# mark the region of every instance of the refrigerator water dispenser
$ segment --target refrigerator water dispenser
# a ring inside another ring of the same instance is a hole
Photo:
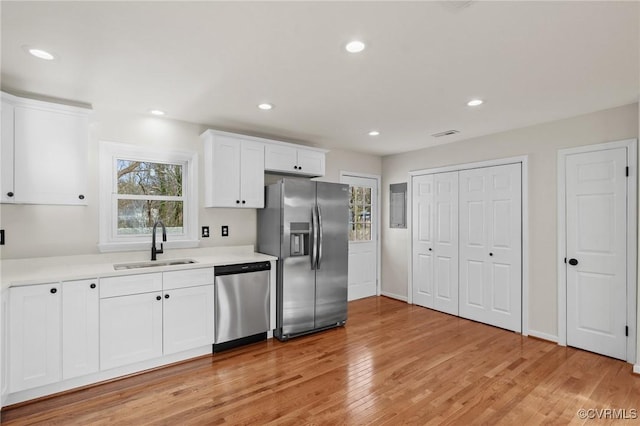
[[[290,256],[305,256],[309,254],[309,222],[294,222],[290,224]]]

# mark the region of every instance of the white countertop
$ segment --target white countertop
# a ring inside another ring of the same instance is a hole
[[[196,262],[191,264],[152,267],[121,270],[115,270],[113,264],[149,261],[151,251],[145,251],[82,255],[63,256],[4,260],[0,261],[0,269],[1,285],[3,289],[12,286],[47,283],[114,276],[199,268],[224,265],[277,260],[277,257],[254,252],[254,246],[236,246],[232,247],[219,247],[188,249],[167,249],[164,254],[158,254],[158,261],[177,259],[190,259]]]

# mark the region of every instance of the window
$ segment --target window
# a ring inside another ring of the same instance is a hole
[[[371,241],[372,237],[371,230],[371,194],[372,188],[368,187],[350,186],[350,197],[349,206],[350,210],[349,233],[349,241],[353,242],[362,241]]]
[[[159,220],[163,222],[167,231],[167,247],[197,247],[197,207],[196,154],[177,151],[163,151],[128,145],[102,142],[100,148],[101,178],[101,236],[100,247],[101,251],[144,249],[149,247],[153,226]]]

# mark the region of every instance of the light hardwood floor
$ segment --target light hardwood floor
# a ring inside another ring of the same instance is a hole
[[[621,409],[628,418],[640,407],[640,376],[634,375],[630,364],[576,349],[569,348],[382,297],[374,297],[349,303],[349,319],[345,327],[299,338],[283,343],[274,340],[195,360],[7,410],[2,413],[3,424],[94,424],[127,425],[159,424],[174,425],[203,424],[361,425],[436,424],[581,424],[586,422],[578,417],[578,409]],[[590,411],[590,416],[607,416],[606,412]]]

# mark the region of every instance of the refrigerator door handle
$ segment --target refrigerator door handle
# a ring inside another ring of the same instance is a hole
[[[318,252],[317,265],[317,269],[320,269],[320,267],[323,255],[323,224],[321,211],[320,206],[317,206],[318,228]]]
[[[318,220],[316,215],[315,206],[313,206],[311,212],[312,219],[311,224],[311,228],[312,226],[311,233],[312,238],[311,245],[311,254],[310,258],[311,262],[311,270],[315,270],[316,268],[318,245],[318,237],[317,233],[318,229]]]

